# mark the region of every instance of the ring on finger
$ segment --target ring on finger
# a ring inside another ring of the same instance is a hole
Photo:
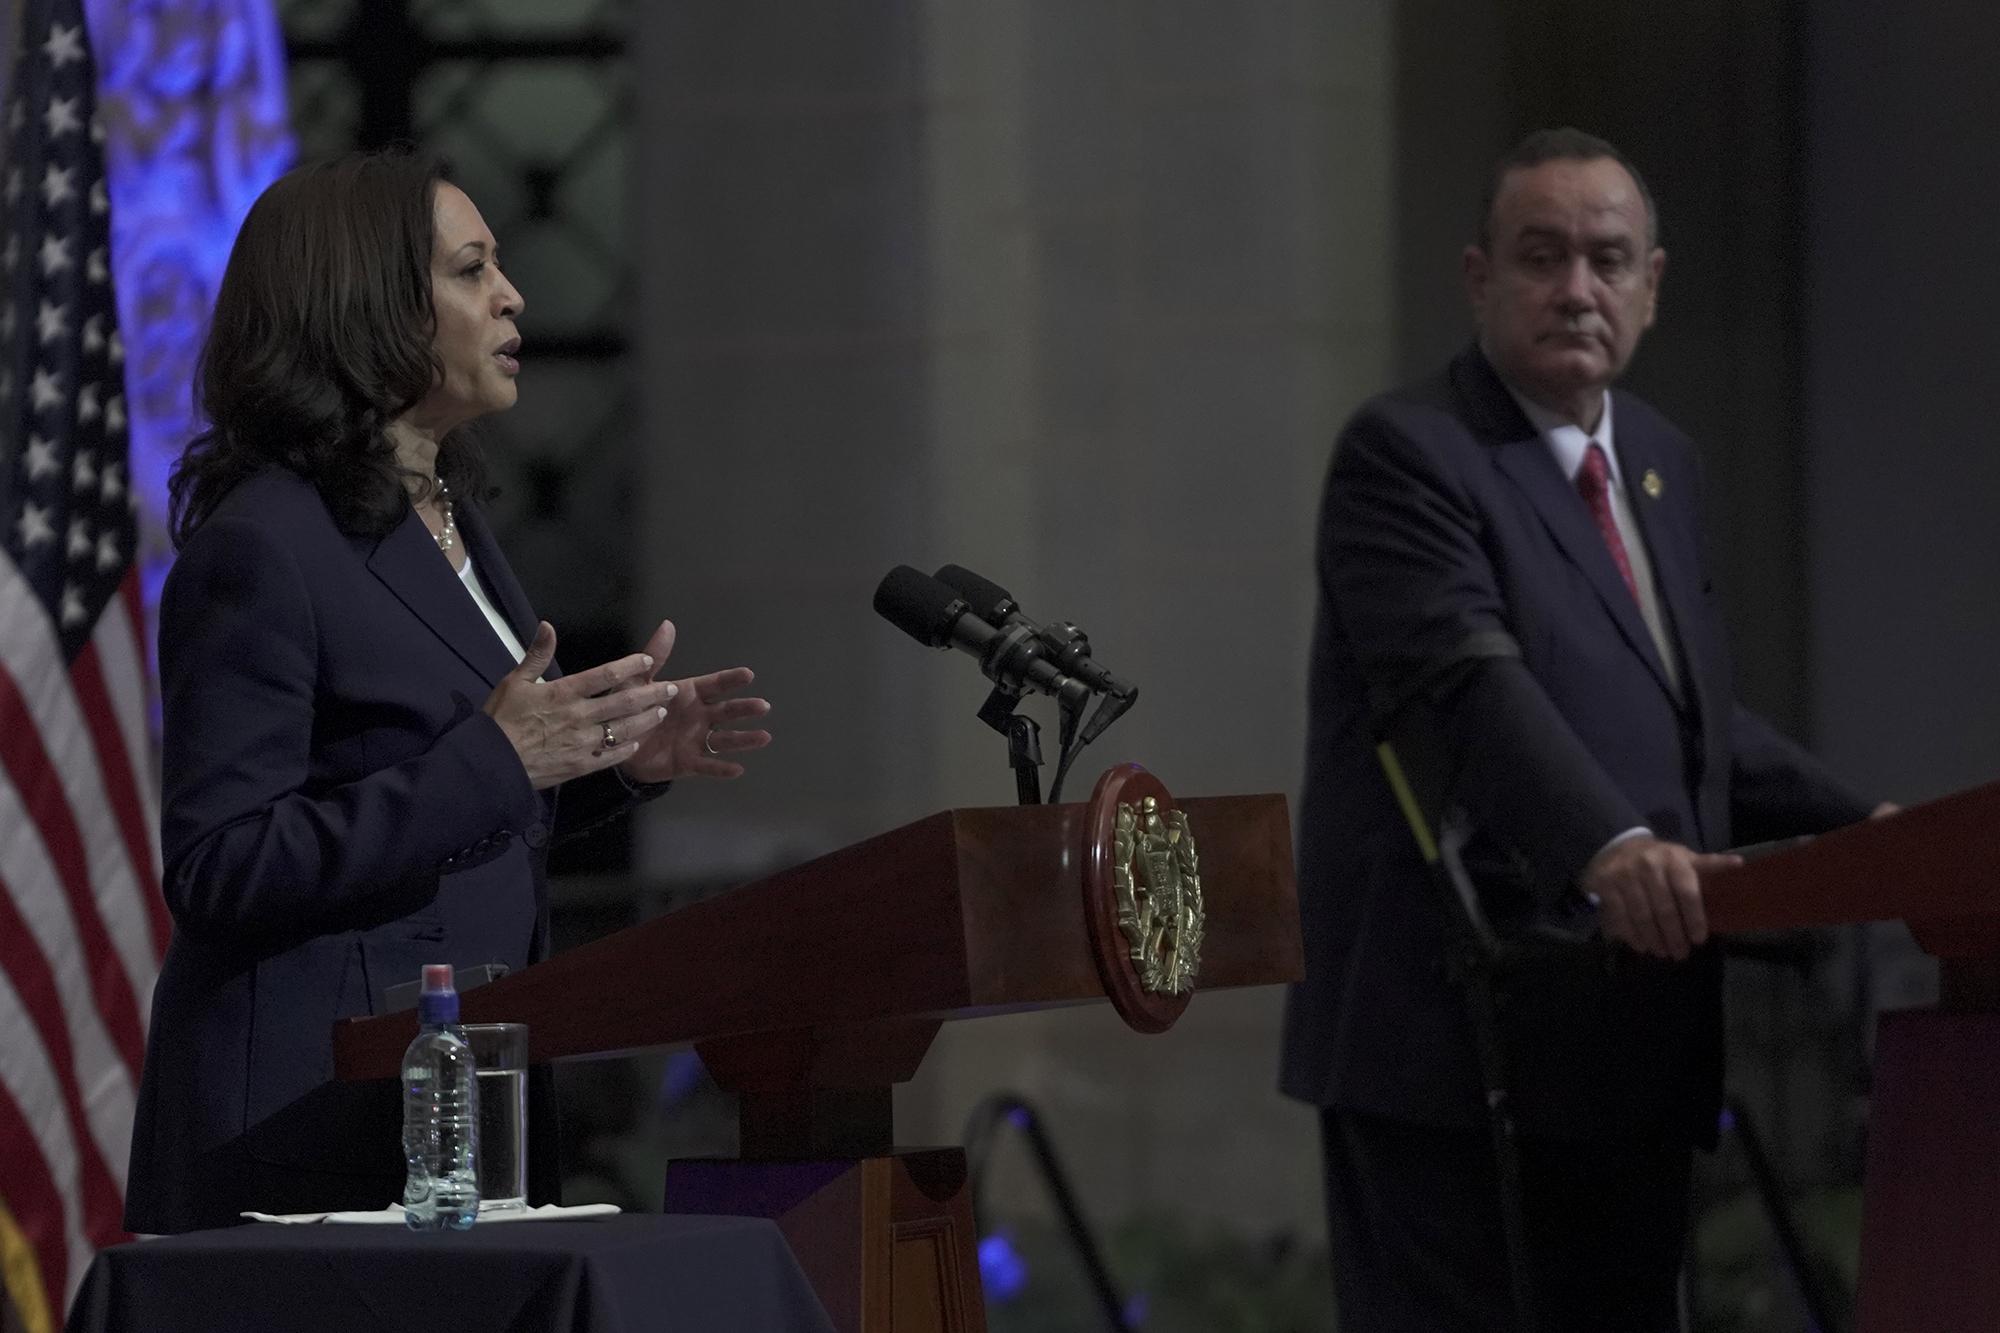
[[[610,722],[602,722],[602,749],[607,750],[617,748],[618,742]]]
[[[711,728],[704,736],[703,748],[706,754],[712,757],[719,757],[719,753],[713,746],[714,729]]]

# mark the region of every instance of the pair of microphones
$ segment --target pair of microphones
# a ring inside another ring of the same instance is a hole
[[[1094,661],[1087,635],[1074,624],[1058,621],[1043,625],[1028,619],[1007,589],[960,566],[947,564],[930,576],[904,564],[891,569],[876,588],[873,605],[876,612],[927,647],[960,649],[978,660],[984,675],[1001,689],[1016,694],[1032,691],[1054,697],[1065,712],[1081,711],[1093,696],[1102,695],[1116,707],[1101,708],[1079,736],[1078,745],[1088,744],[1137,699],[1137,688]]]

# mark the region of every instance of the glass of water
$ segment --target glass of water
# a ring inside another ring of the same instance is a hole
[[[478,1170],[482,1216],[526,1209],[526,1178],[528,1028],[524,1023],[464,1024],[464,1033],[473,1053],[478,1085],[479,1119]]]

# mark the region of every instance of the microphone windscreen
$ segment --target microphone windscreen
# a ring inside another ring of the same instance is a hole
[[[890,570],[878,584],[873,601],[875,611],[903,631],[931,648],[949,646],[951,627],[966,610],[966,606],[952,588],[910,566],[898,565]]]
[[[936,571],[935,578],[949,587],[966,600],[974,614],[997,626],[1017,604],[1006,589],[961,566],[946,564]]]

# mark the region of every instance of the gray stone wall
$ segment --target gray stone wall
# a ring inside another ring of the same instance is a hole
[[[1011,801],[1002,742],[972,717],[985,691],[969,659],[928,654],[869,613],[873,584],[891,564],[962,563],[1008,585],[1033,615],[1082,623],[1105,663],[1142,684],[1142,701],[1077,767],[1072,800],[1112,761],[1140,759],[1182,793],[1294,789],[1300,767],[1313,515],[1331,436],[1350,407],[1388,381],[1392,345],[1388,3],[1089,0],[782,6],[712,0],[642,10],[640,130],[634,137],[642,304],[644,605],[676,618],[688,668],[748,660],[775,704],[776,745],[736,788],[677,792],[641,831],[642,874],[697,879],[743,877],[952,805]],[[905,1141],[954,1142],[974,1101],[1003,1085],[1037,1100],[1076,1166],[1087,1207],[1109,1221],[1157,1205],[1258,1229],[1319,1229],[1314,1120],[1273,1092],[1279,993],[1201,995],[1173,1035],[1139,1039],[1102,1009],[981,1020],[949,1028],[898,1106]],[[995,1207],[1031,1207],[1035,1191],[1007,1175],[988,1194]]]
[[[1821,0],[1812,7],[1811,309],[1807,390],[1813,425],[1809,538],[1813,553],[1812,648],[1820,680],[1816,725],[1830,757],[1905,802],[1992,779],[2000,769],[2000,699],[1988,684],[2000,635],[2000,601],[1992,587],[2000,562],[2000,528],[1990,513],[2000,489],[2000,451],[1993,448],[1992,317],[2000,267],[1989,233],[2000,191],[1987,167],[2000,134],[2000,86],[1989,76],[1991,54],[2000,47],[2000,13],[1982,6],[1938,6],[1893,13],[1849,0]]]

